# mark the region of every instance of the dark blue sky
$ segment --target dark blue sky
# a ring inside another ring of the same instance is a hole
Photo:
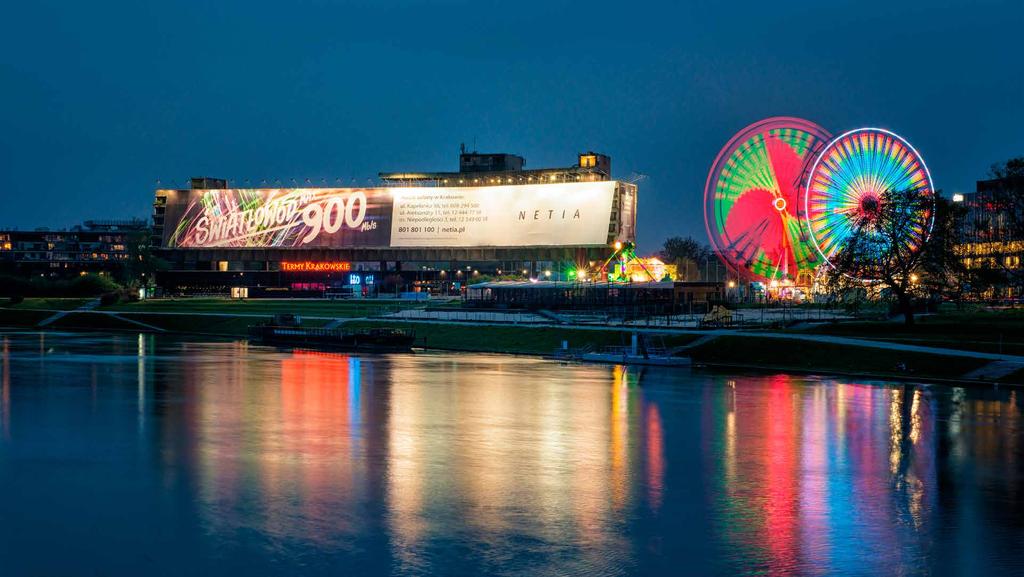
[[[155,182],[178,187],[191,175],[223,176],[233,181],[351,179],[364,183],[381,170],[455,170],[459,143],[525,155],[528,167],[572,164],[576,152],[591,149],[610,154],[619,177],[636,170],[650,176],[641,186],[639,238],[643,250],[654,250],[664,237],[677,234],[703,235],[701,196],[707,170],[718,150],[737,129],[768,115],[807,117],[836,133],[868,124],[889,128],[906,137],[923,155],[938,186],[947,192],[969,190],[993,162],[1024,153],[1024,1],[920,2],[883,1],[769,2],[424,2],[233,1],[163,2],[20,2],[6,7],[0,46],[0,169],[1,225],[63,227],[91,218],[148,216]]]

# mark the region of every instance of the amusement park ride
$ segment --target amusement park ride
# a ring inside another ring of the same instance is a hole
[[[609,282],[658,282],[675,277],[675,266],[667,265],[656,258],[641,258],[636,254],[634,242],[615,242],[614,251],[598,270],[601,275],[605,275]]]
[[[855,129],[834,137],[814,122],[792,117],[775,117],[756,122],[740,131],[724,146],[711,167],[704,191],[706,232],[717,255],[738,278],[751,284],[754,289],[777,294],[813,291],[819,276],[833,267],[831,261],[855,233],[872,234],[870,223],[865,231],[865,214],[876,208],[888,192],[914,191],[933,199],[930,205],[911,216],[906,242],[917,249],[927,240],[934,218],[934,186],[922,157],[906,140],[887,130],[872,128]]]

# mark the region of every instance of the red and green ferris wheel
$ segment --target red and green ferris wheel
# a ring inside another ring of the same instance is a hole
[[[738,275],[749,280],[797,282],[812,275],[822,259],[808,235],[804,221],[806,176],[815,159],[831,138],[829,133],[819,125],[803,119],[788,117],[773,117],[750,125],[734,136],[721,151],[713,164],[705,186],[705,221],[710,241],[721,259]]]

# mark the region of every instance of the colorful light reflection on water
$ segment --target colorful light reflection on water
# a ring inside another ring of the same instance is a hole
[[[426,354],[367,357],[279,351],[236,343],[199,343],[152,336],[60,335],[0,334],[0,573],[19,574],[365,574],[908,574],[1024,571],[1021,403],[1018,392],[874,383],[780,375],[766,376],[557,364],[537,359],[484,355]]]

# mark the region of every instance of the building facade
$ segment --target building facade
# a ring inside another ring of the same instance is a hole
[[[368,293],[367,278],[377,288],[384,283],[433,292],[455,293],[475,276],[516,274],[525,277],[606,260],[615,242],[634,242],[636,230],[637,186],[612,179],[610,157],[594,153],[580,153],[574,166],[526,170],[524,158],[508,154],[482,154],[461,151],[458,172],[380,172],[380,186],[364,188],[336,188],[232,189],[223,179],[195,178],[189,190],[156,190],[153,219],[153,242],[171,269],[158,275],[158,282],[170,292],[227,292],[231,287],[244,286],[306,292],[356,291]]]
[[[144,241],[149,232],[149,224],[143,220],[108,221],[92,220],[66,230],[35,229],[30,231],[14,230],[0,230],[0,273],[22,276],[70,276],[85,273],[113,273],[123,265],[133,251],[132,244]]]
[[[985,286],[980,296],[994,298],[1021,298],[1024,285],[1024,206],[1019,200],[1024,199],[1024,191],[1013,189],[1020,184],[1006,179],[990,179],[977,182],[975,192],[955,195],[953,201],[963,206],[960,226],[963,242],[958,249],[964,265],[973,272],[977,282]]]

